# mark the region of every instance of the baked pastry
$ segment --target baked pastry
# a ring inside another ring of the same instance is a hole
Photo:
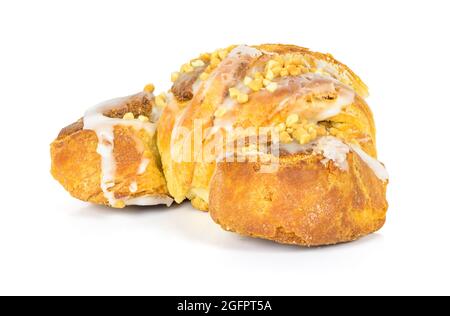
[[[174,85],[166,97],[167,103],[158,126],[158,144],[169,191],[178,203],[188,198],[197,209],[209,210],[213,219],[225,229],[245,235],[273,240],[279,242],[310,246],[332,244],[353,240],[377,230],[383,226],[387,209],[386,197],[387,175],[383,165],[376,160],[375,127],[371,111],[364,100],[368,95],[367,87],[350,69],[329,55],[312,52],[304,48],[287,45],[263,45],[254,47],[236,46],[203,55],[182,66],[181,71],[173,75]],[[260,151],[253,142],[249,144],[247,129],[269,127],[276,131],[267,137],[269,146],[278,147],[280,155]],[[232,146],[232,151],[213,154],[215,160],[207,159],[211,147],[220,148],[216,143],[226,137],[225,145],[241,141],[242,146]],[[267,161],[271,162],[279,156],[277,169],[267,173]],[[223,157],[241,157],[240,161],[223,161]],[[195,148],[187,156],[185,147]],[[196,143],[203,145],[200,154],[196,147]]]
[[[56,140],[51,144],[52,174],[72,196],[81,200],[123,209],[126,205],[149,205],[166,204],[170,206],[173,201],[168,194],[166,182],[162,172],[159,155],[156,145],[156,123],[160,112],[155,104],[151,86],[147,87],[147,91],[131,96],[105,102],[88,111],[83,118],[62,130]]]
[[[388,176],[383,164],[377,160],[375,129],[372,113],[365,100],[368,95],[367,87],[349,68],[334,59],[331,55],[312,52],[304,48],[288,45],[271,45],[251,46],[241,45],[203,54],[183,65],[180,71],[172,74],[173,85],[169,92],[153,97],[153,86],[145,92],[98,107],[75,124],[63,130],[52,146],[52,173],[73,196],[86,201],[118,207],[134,204],[170,204],[173,198],[179,204],[188,198],[198,210],[209,211],[213,219],[225,229],[249,236],[305,246],[327,245],[354,240],[380,229],[384,224],[387,210],[386,191]]]

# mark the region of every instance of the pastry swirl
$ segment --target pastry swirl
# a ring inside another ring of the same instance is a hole
[[[386,192],[388,177],[384,165],[377,160],[375,126],[372,113],[365,100],[368,95],[367,86],[347,67],[329,55],[290,45],[270,45],[250,46],[233,46],[200,56],[183,65],[180,71],[172,74],[173,87],[168,92],[154,97],[152,87],[143,93],[98,107],[73,126],[66,128],[52,145],[52,173],[73,196],[86,201],[118,207],[134,204],[170,204],[172,197],[178,204],[187,199],[198,209],[210,212],[213,219],[225,229],[249,236],[305,246],[327,245],[354,240],[380,229],[385,221],[387,209]]]

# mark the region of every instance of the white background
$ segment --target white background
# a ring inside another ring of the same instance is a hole
[[[449,12],[448,1],[233,1],[35,1],[0,1],[0,85],[1,103],[0,138],[0,294],[116,294],[207,295],[450,294],[450,264],[449,147],[450,79]],[[89,205],[72,199],[49,175],[49,145],[61,128],[82,116],[86,108],[102,100],[137,92],[148,82],[155,82],[160,91],[169,87],[169,76],[184,62],[203,52],[237,43],[257,44],[267,42],[290,43],[333,54],[360,75],[371,88],[370,100],[378,127],[379,159],[386,163],[391,177],[388,195],[390,206],[387,224],[380,232],[351,244],[315,249],[304,249],[244,238],[221,230],[206,214],[192,209],[188,204],[170,209],[166,208],[114,210]]]

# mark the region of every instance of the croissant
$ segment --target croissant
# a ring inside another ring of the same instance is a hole
[[[368,95],[368,88],[350,69],[329,55],[290,45],[272,45],[250,46],[233,46],[200,56],[183,65],[179,71],[172,74],[173,87],[167,92],[154,97],[152,85],[136,96],[108,102],[88,112],[83,119],[63,130],[51,146],[53,175],[75,197],[86,201],[117,207],[129,205],[145,205],[181,203],[188,198],[196,209],[209,211],[214,221],[226,230],[248,236],[304,246],[319,246],[351,241],[379,230],[385,222],[388,205],[386,198],[388,178],[384,165],[377,160],[375,126],[372,113],[365,100]]]

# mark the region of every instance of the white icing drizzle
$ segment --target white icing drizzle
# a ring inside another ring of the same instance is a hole
[[[309,152],[316,154],[322,154],[325,158],[321,161],[325,166],[330,160],[343,171],[348,171],[348,167],[347,154],[351,151],[357,154],[382,182],[387,181],[389,177],[385,167],[380,162],[363,151],[358,145],[345,143],[341,140],[335,137],[329,136],[322,137],[308,144],[302,145],[295,141],[287,144],[280,144],[280,150],[286,151],[290,154]]]
[[[97,153],[102,157],[101,162],[101,188],[103,192],[105,197],[111,205],[115,205],[116,201],[114,195],[115,194],[108,189],[114,187],[115,183],[114,183],[116,168],[114,161],[114,144],[113,127],[103,126],[95,130],[98,140]]]
[[[266,157],[270,159],[270,161],[279,161],[276,159],[274,159],[274,156],[266,152],[262,152],[256,149],[252,149],[254,150],[245,151],[241,151],[235,152],[237,151],[226,152],[222,154],[217,156],[215,160],[216,163],[229,162],[234,162],[237,160],[238,162],[242,161],[246,161],[240,159],[248,157],[253,157],[255,162],[259,158],[266,158]]]
[[[221,105],[221,107],[225,108],[228,111],[233,109],[237,105],[237,101],[228,96],[228,97],[225,98]]]
[[[140,175],[144,174],[150,162],[150,159],[146,158],[143,158],[140,165],[138,169],[138,175]]]
[[[171,198],[167,196],[163,195],[154,195],[150,196],[145,196],[128,199],[124,203],[128,206],[150,206],[161,205],[165,205],[169,207],[173,204],[174,200]]]
[[[288,97],[281,101],[274,113],[275,114],[283,110],[289,103],[309,94],[338,93],[337,98],[333,101],[327,101],[311,105],[311,108],[315,108],[314,116],[306,118],[312,122],[316,122],[328,119],[339,114],[344,107],[353,103],[356,95],[353,89],[332,78],[314,73],[309,73],[293,78],[287,78],[279,82],[279,86],[288,85],[291,80],[297,80],[301,87]],[[321,110],[319,106],[323,107]]]
[[[317,71],[323,73],[328,74],[334,77],[334,78],[338,78],[339,77],[339,73],[337,69],[336,69],[334,65],[326,61],[319,59],[317,60],[316,61],[316,65]]]
[[[314,141],[307,144],[302,145],[295,141],[286,144],[284,143],[280,144],[280,150],[286,151],[290,154],[310,152],[317,155],[321,154],[325,158],[321,161],[325,166],[329,161],[333,161],[341,170],[348,171],[348,164],[346,159],[350,149],[347,145],[337,138],[330,136],[325,137],[321,137]]]
[[[327,165],[329,161],[333,161],[335,165],[339,167],[341,170],[348,171],[349,168],[347,160],[347,155],[351,149],[340,140],[334,137],[323,137],[319,138],[313,150],[314,154],[322,154],[325,158],[321,162],[325,165]]]
[[[348,171],[349,167],[347,159],[348,153],[351,151],[355,153],[359,156],[381,181],[386,182],[389,178],[389,177],[385,167],[380,162],[363,151],[358,145],[345,143],[341,140],[332,136],[325,136],[307,144],[302,145],[295,141],[288,143],[282,143],[278,144],[280,151],[284,151],[290,154],[303,153],[309,152],[316,155],[323,155],[324,159],[320,160],[322,164],[326,165],[331,161],[340,169],[343,171]],[[250,156],[267,155],[267,153],[263,153],[255,150],[244,153],[240,153],[240,155]],[[225,161],[226,159],[235,155],[235,152],[228,152],[217,158],[217,162]]]
[[[187,105],[178,115],[175,120],[174,125],[172,129],[170,143],[170,152],[173,159],[179,154],[184,144],[188,139],[179,139],[180,132],[181,126],[185,118],[185,116],[189,108]]]
[[[200,89],[202,86],[203,82],[200,78],[200,77],[198,78],[197,79],[192,86],[193,95],[197,95],[197,94],[200,90]]]
[[[136,193],[138,190],[138,185],[136,181],[135,181],[131,183],[129,187],[130,194],[131,193]]]
[[[101,188],[106,199],[111,206],[116,206],[119,201],[115,198],[115,194],[111,190],[115,185],[116,162],[114,156],[114,126],[126,126],[135,128],[137,130],[143,130],[152,135],[155,133],[156,128],[155,124],[138,120],[126,120],[106,117],[104,113],[117,108],[129,99],[137,96],[130,96],[123,98],[119,98],[107,101],[100,104],[87,111],[84,117],[84,130],[93,130],[96,134],[98,139],[97,153],[101,156]],[[154,95],[148,94],[149,99]]]
[[[234,121],[230,119],[217,118],[215,119],[214,119],[212,128],[208,131],[208,129],[205,133],[204,140],[208,140],[212,138],[218,133],[222,130],[226,132],[228,137],[232,137],[234,130]]]
[[[389,177],[388,173],[384,165],[380,163],[377,159],[374,158],[369,155],[357,145],[353,144],[349,145],[354,152],[358,154],[361,159],[370,167],[378,178],[383,181],[388,181]]]
[[[316,60],[316,72],[336,79],[353,88],[358,87],[359,84],[352,74],[344,67],[341,68],[335,64],[324,60]],[[361,98],[368,98],[368,92],[363,90],[367,89],[365,88],[363,83],[362,85],[363,91],[359,91]]]
[[[263,55],[263,53],[261,50],[251,47],[247,45],[240,45],[233,49],[228,56],[229,57],[233,58],[238,57],[238,58],[242,56],[240,55],[246,55],[251,57],[252,58],[257,58]]]

